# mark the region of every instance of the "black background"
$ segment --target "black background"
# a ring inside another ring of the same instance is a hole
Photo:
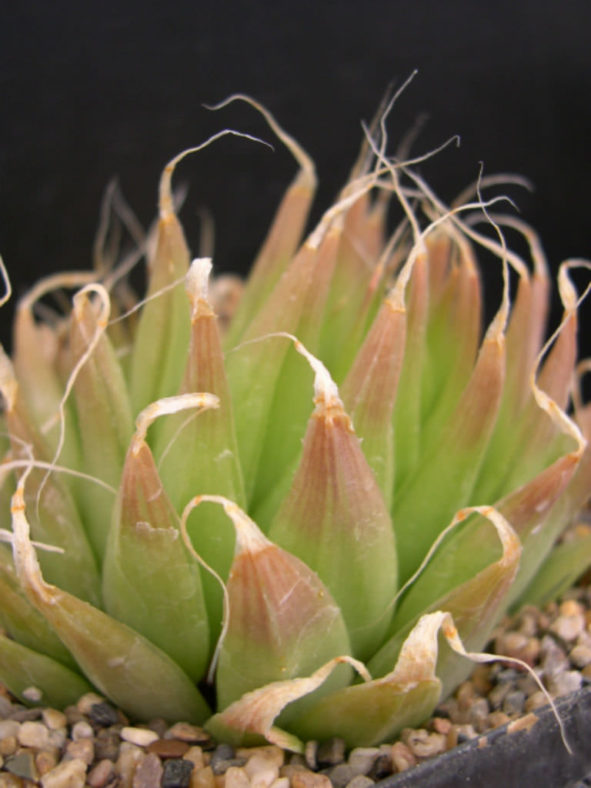
[[[58,1],[4,5],[0,29],[0,247],[18,295],[43,272],[88,266],[102,191],[114,174],[145,226],[155,215],[157,179],[162,165],[177,152],[227,125],[275,141],[254,110],[240,105],[212,114],[200,106],[237,91],[248,92],[266,105],[316,160],[320,182],[315,218],[344,182],[361,140],[360,119],[370,119],[389,82],[401,83],[416,67],[420,72],[398,103],[389,125],[394,145],[422,112],[429,117],[415,149],[426,150],[458,132],[463,140],[460,149],[451,148],[421,169],[445,200],[476,176],[482,160],[486,172],[509,171],[526,175],[535,183],[535,193],[514,192],[523,216],[538,228],[553,267],[568,256],[591,256],[588,211],[591,115],[591,3],[587,0],[495,0],[401,0],[354,2],[179,2],[84,2]],[[278,146],[275,153],[242,140],[227,139],[179,166],[177,181],[191,184],[182,215],[192,246],[198,242],[196,208],[207,204],[216,220],[216,265],[219,270],[245,270],[253,257],[276,202],[295,171],[291,158]],[[2,312],[2,341],[7,342],[10,308]]]

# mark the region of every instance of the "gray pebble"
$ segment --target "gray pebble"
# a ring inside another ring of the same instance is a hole
[[[517,690],[513,690],[508,693],[503,702],[502,711],[508,715],[518,715],[523,712],[526,698],[526,696],[524,692]]]
[[[169,759],[164,764],[161,782],[162,788],[189,788],[193,766],[191,762],[183,759]]]
[[[358,773],[347,763],[341,763],[330,768],[325,770],[322,772],[329,777],[334,788],[344,788]]]

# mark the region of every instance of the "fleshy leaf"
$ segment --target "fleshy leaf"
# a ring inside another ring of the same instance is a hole
[[[480,650],[485,644],[494,626],[506,608],[508,593],[516,575],[522,551],[519,538],[504,517],[490,507],[476,507],[458,512],[443,534],[455,531],[472,511],[477,512],[486,525],[489,541],[496,540],[496,554],[500,543],[502,553],[498,559],[496,555],[479,571],[471,571],[461,578],[449,571],[449,565],[442,567],[438,552],[431,556],[437,545],[437,541],[425,559],[426,565],[423,574],[409,582],[410,588],[395,614],[392,629],[394,634],[368,664],[373,675],[381,675],[386,671],[398,652],[406,635],[424,613],[439,610],[447,611],[452,615],[462,641],[472,650]],[[446,652],[440,661],[437,672],[447,692],[464,678],[471,668]],[[457,552],[456,570],[461,560],[470,561],[466,549]],[[456,544],[462,546],[462,530],[456,535]]]
[[[210,395],[186,395],[156,402],[138,416],[138,429],[131,442],[123,469],[121,485],[108,540],[103,569],[103,595],[107,612],[142,634],[171,657],[195,682],[204,677],[209,653],[209,629],[198,568],[180,538],[177,515],[162,484],[151,452],[144,438],[148,424],[160,413],[175,412],[180,408],[198,408],[217,407],[218,399]]]
[[[15,573],[11,554],[4,546],[0,544],[0,596],[2,603],[0,610],[0,624],[11,638],[33,650],[47,655],[67,666],[72,667],[76,664],[67,650],[41,614],[33,607],[24,594],[19,584]]]
[[[350,647],[344,620],[334,600],[317,575],[301,561],[270,542],[240,508],[221,496],[196,496],[185,510],[184,520],[192,507],[204,502],[220,503],[236,529],[237,550],[227,582],[228,621],[222,632],[216,678],[218,705],[222,710],[245,694],[274,681],[308,675],[332,657],[349,653]],[[350,682],[350,671],[340,670],[331,677],[330,684],[334,688]]]
[[[362,441],[362,449],[383,494],[386,505],[390,509],[394,482],[394,453],[393,410],[402,362],[406,328],[406,309],[397,297],[398,293],[395,289],[384,301],[369,331],[341,388],[341,394],[345,407],[355,426],[356,433]]]
[[[81,438],[82,470],[117,489],[128,444],[133,432],[133,423],[126,383],[114,350],[105,332],[110,309],[108,294],[100,285],[92,285],[76,294],[72,313],[70,337],[73,368],[73,386]],[[103,557],[114,500],[111,493],[96,485],[89,485],[80,497],[82,512],[90,540],[98,556]],[[99,297],[99,307],[89,296],[93,292]]]
[[[548,603],[555,600],[572,587],[577,580],[591,565],[591,533],[587,525],[574,533],[572,537],[555,547],[547,557],[533,580],[520,597],[519,604],[531,604],[541,608]]]
[[[0,679],[13,694],[26,704],[34,702],[53,707],[62,708],[75,703],[84,694],[92,689],[91,685],[78,674],[45,654],[39,653],[12,640],[0,633]]]
[[[350,420],[344,410],[335,385],[324,366],[296,341],[296,349],[307,357],[315,373],[315,410],[309,420],[301,459],[290,490],[274,520],[269,533],[272,540],[301,559],[319,574],[339,605],[348,628],[355,657],[367,658],[378,645],[387,628],[391,613],[390,603],[396,588],[396,551],[391,520],[375,478],[364,456]]]
[[[245,494],[235,434],[232,404],[226,378],[217,320],[209,301],[208,281],[212,261],[201,259],[193,262],[186,280],[186,286],[191,304],[191,337],[186,367],[181,389],[183,393],[206,391],[218,396],[219,406],[202,413],[197,417],[183,412],[169,417],[160,425],[154,452],[159,461],[159,475],[175,510],[179,513],[191,497],[198,493],[218,494],[229,498],[241,506],[245,506]],[[194,546],[207,565],[215,569],[223,579],[227,578],[234,552],[235,536],[228,519],[218,507],[208,507],[193,514],[188,526]],[[205,571],[201,574],[213,640],[217,639],[222,613],[222,599],[219,584]]]
[[[415,570],[431,544],[457,509],[469,503],[473,486],[493,428],[502,392],[504,369],[504,340],[501,321],[495,319],[484,340],[471,377],[453,413],[440,434],[427,443],[420,466],[394,499],[393,510],[402,580],[406,580]]]
[[[26,493],[26,500],[31,512],[33,538],[67,551],[67,560],[62,554],[44,551],[40,560],[43,570],[53,583],[97,605],[100,601],[100,579],[97,565],[73,498],[62,478],[41,468],[31,468]],[[31,422],[20,394],[20,387],[14,376],[11,363],[0,348],[0,386],[5,402],[5,416],[14,458],[25,462],[35,460],[47,461],[51,459],[46,444]]]
[[[43,615],[69,650],[85,675],[102,693],[132,716],[141,719],[160,717],[170,720],[184,719],[195,722],[202,722],[209,716],[209,710],[202,696],[184,672],[166,655],[141,635],[89,604],[45,582],[42,577],[34,550],[29,540],[29,527],[26,517],[22,481],[13,497],[12,512],[14,537],[13,548],[15,566],[20,583],[28,598]]]
[[[304,743],[296,737],[273,724],[286,706],[316,691],[328,678],[334,669],[343,663],[352,664],[360,673],[367,674],[362,664],[348,657],[338,657],[331,660],[308,677],[276,682],[248,693],[232,704],[226,709],[210,718],[205,726],[216,738],[237,745],[247,745],[260,743],[264,739],[284,749],[300,752],[304,752]]]

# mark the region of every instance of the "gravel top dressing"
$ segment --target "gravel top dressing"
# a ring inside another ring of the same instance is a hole
[[[49,708],[26,708],[14,702],[6,692],[0,696],[0,788],[25,788],[33,783],[48,788],[116,788],[256,788],[366,788],[382,780],[410,769],[508,722],[510,732],[531,729],[538,721],[537,713],[548,701],[530,674],[501,661],[479,666],[448,700],[441,702],[433,717],[419,729],[405,729],[397,741],[376,747],[363,747],[347,751],[341,739],[307,743],[304,756],[285,752],[274,746],[235,748],[215,742],[202,728],[181,721],[171,726],[159,719],[138,727],[98,695],[88,694],[63,712]],[[523,660],[532,666],[553,698],[563,697],[591,683],[591,589],[587,587],[571,590],[559,604],[551,603],[542,610],[525,606],[514,618],[503,621],[493,637],[494,652]]]

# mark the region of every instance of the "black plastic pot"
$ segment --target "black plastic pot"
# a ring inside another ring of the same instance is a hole
[[[510,723],[407,771],[377,783],[378,788],[412,788],[416,786],[427,786],[431,788],[456,788],[467,785],[483,788],[530,788],[572,788],[591,784],[584,779],[591,776],[591,685],[560,699],[556,703],[572,753],[567,751],[561,737],[557,721],[549,705],[535,711],[537,719],[528,729],[514,730]]]

